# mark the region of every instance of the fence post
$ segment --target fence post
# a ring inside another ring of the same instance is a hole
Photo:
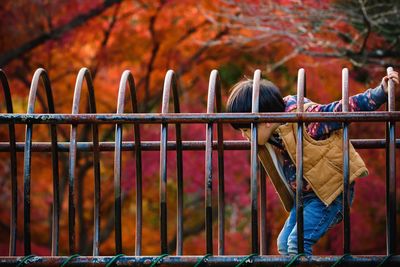
[[[386,222],[387,226],[386,228],[387,240],[387,253],[388,255],[396,253],[397,240],[396,231],[396,163],[396,159],[395,154],[396,150],[395,129],[395,121],[390,121],[386,123],[386,196],[387,218]],[[387,108],[389,112],[395,112],[395,90],[394,83],[390,78],[388,81],[388,101]],[[394,70],[390,66],[387,70],[387,74]]]
[[[297,135],[296,158],[296,210],[297,232],[297,240],[298,254],[304,253],[304,234],[303,201],[303,123],[300,119],[297,123]],[[300,113],[304,112],[304,99],[305,77],[305,72],[302,67],[298,72],[297,95],[297,112]]]

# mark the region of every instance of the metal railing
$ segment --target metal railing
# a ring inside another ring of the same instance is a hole
[[[55,114],[51,85],[45,69],[37,69],[30,85],[27,114],[14,114],[9,87],[4,71],[0,71],[0,76],[7,112],[0,114],[0,123],[9,125],[9,142],[0,142],[0,152],[9,152],[11,179],[11,204],[9,250],[9,257],[0,257],[0,264],[34,263],[40,265],[80,264],[93,264],[104,265],[118,259],[118,265],[149,266],[157,260],[160,266],[193,266],[201,261],[208,266],[236,266],[250,263],[256,266],[283,266],[289,263],[291,257],[267,255],[266,224],[266,173],[259,166],[257,155],[257,122],[297,122],[296,175],[297,188],[296,196],[298,243],[298,253],[304,253],[302,180],[303,174],[303,123],[320,121],[343,122],[343,189],[344,231],[343,254],[351,253],[350,211],[349,206],[349,141],[357,148],[386,148],[386,159],[387,255],[353,255],[344,259],[338,256],[323,256],[301,257],[297,261],[304,266],[329,266],[342,259],[349,265],[360,266],[375,266],[385,260],[388,267],[400,264],[400,257],[396,254],[396,148],[400,147],[400,140],[395,138],[395,123],[400,120],[400,113],[394,110],[394,83],[389,80],[388,110],[384,112],[348,112],[348,70],[343,68],[342,79],[343,113],[305,113],[303,109],[305,90],[305,71],[300,69],[298,75],[297,113],[259,113],[258,108],[261,71],[255,70],[253,82],[253,104],[251,113],[222,113],[221,88],[218,72],[214,69],[210,75],[206,113],[181,113],[174,71],[167,71],[164,83],[161,113],[138,113],[134,78],[128,70],[123,73],[119,86],[117,112],[113,114],[96,114],[95,94],[89,70],[82,68],[79,73],[76,81],[71,114]],[[114,257],[99,256],[100,236],[100,165],[99,156],[101,151],[114,151],[115,253],[123,253],[121,222],[121,173],[122,151],[135,151],[136,167],[136,206],[135,255]],[[31,255],[31,239],[30,222],[31,154],[37,152],[52,152],[53,198],[51,240],[51,257],[16,257],[17,223],[17,154],[24,153],[24,194],[23,198],[24,216],[23,220],[24,252],[25,256]],[[78,151],[93,151],[94,196],[93,256],[67,257],[59,256],[60,212],[58,152],[69,152],[68,205],[69,251],[72,256],[75,252],[75,209],[74,198],[75,166]],[[142,151],[160,151],[160,232],[160,254],[168,253],[167,222],[167,149],[176,151],[177,161],[177,233],[176,255],[162,258],[142,254],[142,224],[143,220],[142,193],[142,163]],[[251,257],[225,255],[224,150],[250,150],[251,154]],[[183,255],[183,150],[205,150],[205,228],[207,257]],[[348,122],[387,122],[386,139],[364,139],[348,140]],[[213,256],[213,218],[212,193],[213,169],[212,162],[213,150],[218,150],[218,198],[217,202],[218,242],[217,254]],[[223,140],[223,124],[231,122],[251,122],[251,141]],[[181,124],[204,123],[206,127],[206,141],[183,141],[181,135]],[[154,124],[161,125],[160,141],[141,141],[140,124]],[[48,114],[35,114],[34,109],[39,80],[43,82],[47,98]],[[51,142],[32,142],[33,125],[48,124],[51,130]],[[115,142],[99,142],[98,124],[115,125]],[[77,125],[88,124],[92,126],[92,142],[77,142]],[[88,89],[90,113],[79,114],[80,92],[85,81]],[[58,142],[56,127],[60,124],[71,125],[69,142]],[[123,141],[123,124],[134,124],[134,141]],[[26,125],[25,142],[15,142],[15,124]],[[168,141],[168,124],[176,125],[176,141]],[[124,113],[127,86],[129,90],[132,113]],[[173,95],[174,113],[168,112],[171,90]],[[213,138],[213,127],[217,124],[217,142]],[[259,180],[261,192],[257,192]]]

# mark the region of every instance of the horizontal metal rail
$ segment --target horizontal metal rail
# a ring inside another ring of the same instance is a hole
[[[252,122],[296,122],[300,121],[307,122],[377,122],[400,121],[400,111],[385,112],[383,111],[375,112],[360,112],[332,113],[316,112],[310,113],[306,112],[302,113],[259,113],[255,114],[247,113],[185,113],[173,114],[149,113],[125,114],[121,115],[117,114],[103,114],[99,113],[95,114],[0,114],[0,123],[6,123],[25,124],[29,123],[36,124],[84,124],[88,123],[107,124],[114,124],[118,123],[125,124],[137,123],[146,124],[175,123],[226,123],[235,122],[239,123]]]
[[[268,256],[258,256],[252,257],[247,261],[245,266],[276,266],[274,267],[286,266],[292,258],[288,256],[278,256],[270,255]],[[335,262],[339,260],[341,256],[314,256],[310,257],[301,257],[296,261],[296,266],[310,266],[319,267],[332,266]],[[376,267],[386,256],[363,256],[353,255],[350,257],[346,257],[343,262],[345,265],[368,267]],[[192,267],[204,256],[168,256],[156,265],[160,267],[169,266],[188,266]],[[205,261],[205,265],[210,267],[214,266],[223,267],[221,266],[232,267],[238,265],[246,256],[209,256]],[[72,259],[67,266],[80,266],[84,265],[97,266],[104,266],[114,258],[110,256],[105,256],[91,257],[83,256]],[[154,256],[125,256],[118,258],[118,263],[113,266],[150,266],[153,261],[158,257]],[[63,256],[59,257],[35,257],[29,260],[29,266],[60,266],[68,257]],[[10,266],[14,266],[19,262],[17,257],[2,257],[0,260],[0,265]],[[400,256],[393,256],[385,263],[385,267],[392,267],[399,266],[400,262]]]
[[[350,139],[350,141],[355,148],[362,149],[374,149],[385,148],[386,143],[385,139]],[[250,146],[250,142],[246,141],[227,140],[223,142],[223,150],[249,150]],[[199,141],[182,141],[182,150],[196,151],[201,150],[205,150],[207,142],[198,140]],[[160,151],[160,141],[141,141],[141,151]],[[51,142],[33,142],[31,150],[33,152],[51,152]],[[88,152],[94,151],[92,142],[77,142],[77,151]],[[115,142],[99,142],[99,151],[115,151]],[[131,151],[136,149],[136,143],[133,141],[123,141],[121,148],[122,151]],[[57,147],[57,152],[69,152],[69,142],[58,142]],[[10,148],[10,144],[7,142],[0,142],[0,152],[9,152]],[[24,152],[24,142],[16,142],[16,152]],[[176,150],[176,141],[168,141],[167,146],[167,150]],[[218,149],[218,141],[213,141],[212,147],[214,151]],[[396,148],[400,148],[400,139],[396,139]]]

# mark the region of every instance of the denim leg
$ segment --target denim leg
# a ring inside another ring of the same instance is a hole
[[[303,198],[304,214],[304,250],[307,255],[312,255],[312,246],[331,228],[336,224],[340,223],[343,218],[342,207],[342,194],[339,195],[328,207],[313,193]],[[285,224],[278,237],[277,241],[279,253],[285,255],[289,254],[293,255],[297,254],[297,234],[296,211],[296,207],[294,205]],[[350,206],[353,203],[355,187],[353,183],[350,187]]]
[[[296,210],[294,206],[290,212],[288,217],[279,235],[278,236],[277,241],[278,253],[282,255],[288,255],[288,238],[293,229],[293,228],[296,224]]]
[[[314,197],[304,202],[304,252],[308,255],[312,255],[312,246],[326,233],[328,229],[336,223],[341,215],[341,206],[336,202],[334,202],[330,205],[328,207],[316,197]],[[292,255],[298,253],[297,246],[297,223],[288,237],[288,253]]]

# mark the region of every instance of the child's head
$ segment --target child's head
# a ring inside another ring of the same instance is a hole
[[[232,87],[230,95],[227,102],[227,111],[231,113],[238,112],[251,112],[252,108],[252,94],[253,80],[247,79],[241,81],[237,83]],[[283,99],[278,88],[271,82],[267,80],[260,80],[259,99],[259,112],[284,112],[285,106]],[[249,129],[251,125],[250,123],[230,123],[234,128],[238,130],[243,129]]]
[[[227,104],[227,111],[232,113],[235,112],[251,112],[252,108],[252,92],[253,80],[242,80],[233,86]],[[272,82],[265,80],[260,80],[259,103],[259,112],[283,112],[285,108],[284,102],[279,90]],[[258,132],[258,138],[257,143],[261,145],[265,144],[279,125],[279,123],[272,123],[266,122],[257,124]],[[230,123],[234,128],[241,131],[243,136],[250,140],[251,139],[251,135],[250,131],[251,123]]]

